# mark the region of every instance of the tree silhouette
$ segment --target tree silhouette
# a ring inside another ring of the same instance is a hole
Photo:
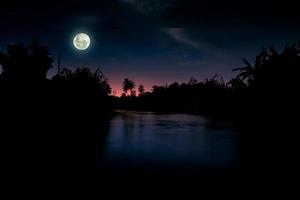
[[[2,73],[0,77],[1,80],[12,80],[16,81],[20,80],[25,81],[31,81],[46,80],[46,75],[48,71],[52,66],[53,59],[51,57],[47,46],[41,45],[39,41],[35,38],[28,46],[24,46],[22,43],[10,45],[7,46],[7,53],[0,53],[0,64],[2,67]]]
[[[139,85],[139,88],[138,89],[139,95],[143,95],[145,93],[145,89],[143,85]]]
[[[192,77],[191,77],[188,83],[189,85],[193,85],[197,83],[198,81],[196,78]]]
[[[76,70],[72,72],[71,70],[65,68],[63,69],[62,69],[59,75],[54,76],[52,80],[61,81],[68,81],[71,83],[79,84],[83,87],[85,86],[90,88],[86,88],[90,90],[94,88],[100,93],[105,96],[109,95],[111,92],[111,88],[108,83],[108,81],[101,71],[102,70],[98,69],[94,72],[93,72],[88,68],[80,68],[74,69]]]
[[[246,81],[249,87],[259,87],[261,88],[267,86],[271,87],[282,86],[286,84],[289,88],[292,85],[287,83],[294,81],[297,77],[300,64],[300,54],[299,56],[300,48],[300,44],[296,45],[286,46],[281,54],[272,47],[268,49],[264,48],[260,54],[256,56],[255,64],[252,66],[248,61],[244,59],[246,66],[241,68],[234,69],[233,71],[240,71],[240,74],[237,75],[235,82],[239,80]]]
[[[256,56],[256,58],[254,66],[253,66],[245,59],[243,59],[243,60],[246,65],[245,67],[237,68],[232,71],[240,71],[240,73],[235,79],[237,80],[233,82],[237,83],[240,80],[247,80],[248,84],[254,84],[254,83],[258,78],[260,71],[262,67],[266,62],[268,57],[267,50],[266,48],[263,48],[261,53],[260,54]]]
[[[247,86],[241,78],[237,77],[233,79],[228,82],[228,85],[234,90],[243,89],[247,87]]]
[[[126,95],[128,92],[129,90],[132,96],[133,94],[133,92],[135,88],[135,84],[134,81],[130,80],[127,78],[125,79],[124,80],[122,84],[123,88],[123,90],[125,93]]]
[[[132,97],[136,97],[137,93],[136,90],[132,89],[131,91],[130,89],[130,94]]]

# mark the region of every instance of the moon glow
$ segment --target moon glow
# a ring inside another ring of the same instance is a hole
[[[83,33],[80,33],[76,35],[73,40],[73,44],[75,48],[82,51],[87,49],[90,45],[91,41],[89,36],[87,34]]]

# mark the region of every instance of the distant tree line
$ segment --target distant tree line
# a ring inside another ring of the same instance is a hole
[[[263,49],[257,56],[253,65],[244,58],[245,66],[232,70],[240,73],[227,83],[218,75],[199,83],[195,78],[191,78],[187,83],[180,84],[176,82],[169,85],[161,86],[153,86],[151,91],[145,93],[144,86],[140,85],[138,89],[140,95],[136,97],[135,88],[135,81],[126,78],[123,83],[123,95],[119,98],[115,98],[115,104],[117,108],[158,111],[165,112],[179,112],[198,113],[206,115],[232,117],[236,118],[247,115],[251,116],[260,110],[261,111],[267,113],[271,103],[277,103],[281,104],[279,99],[291,98],[295,96],[299,90],[300,49],[300,43],[294,45],[286,46],[282,52],[279,52],[272,47]],[[130,95],[126,92],[131,91]]]

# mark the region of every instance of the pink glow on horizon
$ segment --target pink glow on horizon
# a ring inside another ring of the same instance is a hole
[[[110,85],[112,89],[112,91],[111,95],[117,96],[121,96],[123,94],[122,83],[125,78],[129,78],[129,79],[134,81],[136,86],[135,88],[137,96],[138,94],[138,89],[139,85],[143,85],[145,89],[145,92],[151,92],[154,85],[158,86],[162,86],[169,85],[175,82],[177,82],[180,84],[185,82],[186,83],[189,81],[192,76],[186,75],[182,75],[185,77],[177,78],[169,77],[165,75],[158,76],[154,74],[150,74],[150,72],[147,77],[145,74],[131,75],[126,76],[115,73],[116,74],[111,74],[107,76]],[[203,81],[207,78],[199,78],[199,76],[197,76],[193,78],[195,78],[199,81]],[[202,77],[212,77],[213,73],[209,74],[211,75],[206,75]],[[225,81],[230,79],[225,77]]]
[[[120,97],[123,94],[122,83],[124,79],[120,79],[122,80],[109,80],[109,83],[112,89],[112,91],[111,95],[118,96]],[[143,85],[145,87],[145,91],[148,92],[150,92],[152,89],[153,85],[157,85],[157,84],[155,80],[148,80],[138,81],[135,79],[128,78],[135,82],[136,86],[135,90],[137,91],[137,96],[138,94],[138,89],[139,85]]]

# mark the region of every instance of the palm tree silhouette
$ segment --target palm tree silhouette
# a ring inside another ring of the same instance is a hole
[[[261,69],[266,62],[269,56],[268,57],[267,49],[265,48],[263,48],[261,53],[260,54],[256,56],[256,58],[254,66],[253,66],[245,59],[243,59],[243,60],[246,65],[245,67],[244,67],[233,69],[233,71],[240,71],[240,74],[235,78],[236,80],[231,82],[239,83],[240,81],[238,80],[247,80],[249,84],[251,84],[255,82],[257,80]]]
[[[244,59],[246,66],[241,68],[234,69],[233,71],[241,71],[235,79],[238,79],[234,82],[238,82],[238,80],[247,81],[249,87],[256,87],[269,86],[267,87],[283,86],[285,83],[288,87],[292,87],[287,83],[290,83],[297,79],[298,69],[300,62],[300,44],[296,45],[286,46],[281,54],[272,47],[270,47],[268,51],[265,47],[262,51],[256,58],[254,66],[251,65],[248,61]]]
[[[135,87],[135,85],[134,81],[130,80],[127,78],[125,78],[122,85],[123,86],[123,90],[125,93],[126,95],[128,92],[129,90],[132,96],[133,95]]]
[[[143,85],[139,85],[138,92],[139,90],[139,95],[143,95],[145,93],[145,89]]]

